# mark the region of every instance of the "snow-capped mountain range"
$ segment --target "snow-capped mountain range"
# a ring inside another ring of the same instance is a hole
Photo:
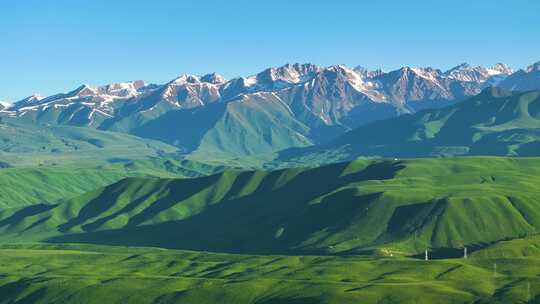
[[[310,64],[288,64],[278,68],[270,68],[253,76],[236,78],[228,81],[217,73],[202,76],[190,75],[183,75],[163,85],[148,85],[140,80],[95,87],[84,84],[71,92],[58,94],[44,98],[38,95],[32,95],[11,105],[4,102],[2,106],[21,115],[30,111],[45,110],[52,106],[65,107],[78,102],[89,107],[93,106],[106,115],[113,115],[115,107],[111,103],[141,98],[157,93],[162,100],[170,102],[174,107],[185,108],[202,106],[209,102],[233,98],[243,94],[284,90],[296,86],[312,82],[319,76],[329,73],[339,74],[357,92],[364,94],[375,102],[402,103],[425,100],[423,92],[410,92],[400,95],[395,93],[415,89],[414,85],[407,88],[407,83],[403,83],[402,79],[417,81],[416,85],[428,85],[423,89],[439,91],[427,95],[428,100],[441,99],[454,100],[457,94],[474,95],[484,83],[493,83],[493,79],[503,79],[512,74],[512,69],[506,65],[499,63],[490,68],[474,67],[464,63],[444,72],[431,68],[412,68],[406,67],[390,72],[384,72],[380,70],[372,71],[359,67],[353,69],[340,65],[323,68]],[[462,92],[452,92],[453,83],[469,83],[470,91],[464,88]],[[534,70],[534,65],[525,70],[530,73]]]
[[[431,68],[417,68],[405,67],[389,72],[371,71],[361,67],[352,68],[342,65],[323,67],[311,64],[289,64],[275,68],[269,68],[255,75],[227,80],[218,74],[196,75],[183,75],[162,85],[147,84],[140,80],[95,87],[84,85],[70,92],[44,97],[34,95],[9,105],[4,103],[0,104],[0,115],[30,120],[39,123],[76,125],[131,133],[180,145],[194,140],[193,149],[197,148],[199,143],[211,140],[216,144],[225,146],[222,130],[207,140],[202,140],[208,133],[200,134],[201,138],[193,139],[189,133],[196,126],[184,124],[194,117],[198,117],[194,124],[204,124],[203,129],[211,131],[222,124],[223,130],[233,130],[243,136],[259,136],[260,128],[268,128],[268,138],[263,139],[264,143],[276,148],[309,144],[327,140],[345,131],[374,120],[387,118],[424,109],[444,106],[477,94],[487,86],[499,86],[516,90],[536,88],[540,90],[540,62],[515,73],[506,65],[500,63],[488,68],[461,64],[447,71]],[[168,129],[160,128],[166,119]],[[245,147],[245,153],[252,153],[251,148]],[[284,143],[277,138],[287,138]]]

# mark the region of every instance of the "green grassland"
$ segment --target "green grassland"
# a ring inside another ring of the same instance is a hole
[[[317,168],[296,168],[273,171],[226,171],[210,176],[188,179],[166,178],[129,178],[59,203],[7,209],[0,212],[0,241],[5,243],[42,241],[60,243],[88,243],[129,246],[152,246],[165,248],[260,254],[358,254],[384,249],[403,255],[411,255],[429,248],[441,253],[471,246],[480,249],[491,243],[537,233],[540,228],[540,187],[540,158],[469,157],[465,158],[359,161],[340,163]]]
[[[0,169],[0,245],[0,303],[253,303],[257,304],[354,303],[540,303],[540,157],[457,157],[453,158],[356,160],[312,168],[289,168],[272,171],[231,169],[193,161],[157,158],[113,163],[11,168]],[[423,261],[424,249],[429,249],[431,261]],[[461,258],[464,246],[469,249],[469,259]]]
[[[222,167],[208,165],[203,163],[185,160],[180,160],[156,158],[151,159],[130,161],[120,163],[97,165],[86,164],[78,165],[70,164],[59,166],[25,167],[19,167],[0,169],[0,209],[18,207],[41,203],[52,203],[61,199],[67,199],[107,185],[129,176],[150,177],[195,177],[210,174],[224,169]]]
[[[540,257],[515,254],[500,257],[504,249],[487,247],[466,259],[423,260],[403,257],[245,255],[129,247],[109,247],[90,245],[35,245],[0,246],[0,303],[254,303],[258,304],[335,303],[540,303]],[[540,238],[512,241],[519,251],[526,251],[528,247],[540,247]]]

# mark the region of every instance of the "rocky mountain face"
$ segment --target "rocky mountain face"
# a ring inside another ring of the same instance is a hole
[[[450,79],[455,79],[463,81],[478,82],[484,82],[488,80],[493,77],[502,76],[507,76],[513,73],[512,69],[508,66],[504,64],[500,63],[496,64],[489,68],[484,68],[479,66],[475,67],[470,66],[466,63],[463,63],[445,72],[443,75]]]
[[[373,121],[389,118],[427,108],[438,108],[478,94],[484,87],[506,83],[506,79],[515,77],[510,68],[500,63],[490,68],[474,67],[464,64],[444,72],[434,68],[415,68],[405,67],[391,72],[373,71],[360,67],[352,69],[342,65],[322,67],[311,64],[288,64],[280,67],[267,69],[255,75],[227,80],[215,73],[201,76],[183,75],[163,85],[146,84],[142,80],[95,87],[84,85],[70,92],[47,97],[31,96],[3,109],[0,115],[7,115],[38,123],[82,126],[129,133],[160,140],[184,148],[187,152],[198,151],[217,153],[249,154],[270,152],[291,147],[309,145],[330,140],[348,130]],[[531,71],[518,71],[529,74],[537,72],[532,66]]]
[[[540,90],[540,61],[539,61],[525,69],[512,74],[502,81],[500,82],[499,86],[509,90],[519,91],[523,91]]]
[[[364,125],[349,132],[326,144],[285,150],[279,153],[277,165],[286,162],[305,164],[340,162],[361,157],[431,157],[469,155],[528,156],[537,155],[540,150],[540,91],[520,92],[512,92],[499,88],[490,87],[485,89],[479,94],[463,102],[439,109],[432,109]]]

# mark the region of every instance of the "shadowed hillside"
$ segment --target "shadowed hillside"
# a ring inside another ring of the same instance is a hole
[[[298,168],[274,171],[229,171],[211,176],[192,179],[158,179],[130,178],[56,205],[7,210],[0,214],[2,239],[6,242],[20,241],[79,242],[105,244],[146,246],[247,253],[358,253],[386,247],[405,253],[419,252],[426,248],[460,248],[465,245],[481,246],[499,240],[533,234],[540,228],[540,213],[536,212],[538,208],[540,158],[457,158],[451,159],[388,161],[357,161],[309,169]]]

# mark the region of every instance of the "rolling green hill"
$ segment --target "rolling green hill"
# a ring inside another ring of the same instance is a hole
[[[139,160],[122,163],[98,165],[74,165],[15,168],[0,169],[0,183],[2,187],[0,193],[0,208],[18,207],[41,203],[52,203],[61,199],[67,199],[107,185],[129,176],[152,177],[194,177],[211,174],[220,171],[223,167],[212,166],[202,163],[185,160],[178,160],[154,158],[145,160]]]
[[[375,122],[358,128],[327,144],[318,146],[287,150],[280,153],[277,158],[280,161],[288,161],[292,163],[324,163],[349,160],[359,157],[423,157],[464,155],[535,156],[540,155],[540,91],[521,93],[511,93],[501,89],[491,88],[470,99],[442,109],[426,110],[410,115],[404,115],[397,118]]]
[[[536,257],[481,257],[482,250],[468,259],[435,260],[429,261],[398,257],[380,258],[352,256],[285,256],[269,255],[265,256],[224,254],[144,248],[67,245],[0,246],[0,303],[199,303],[305,304],[334,303],[482,303],[538,303],[540,299],[540,259]],[[537,240],[530,245],[538,244]]]
[[[312,169],[295,168],[270,172],[262,171],[228,171],[215,175],[191,179],[162,179],[130,178],[55,205],[36,205],[24,208],[3,210],[0,214],[0,239],[4,242],[35,241],[129,245],[245,253],[283,253],[306,254],[364,253],[384,248],[407,255],[423,251],[427,247],[443,251],[447,248],[460,248],[464,245],[478,247],[497,241],[536,233],[540,227],[539,200],[540,158],[518,158],[475,157],[467,158],[365,161],[346,162]]]
[[[175,154],[179,152],[177,148],[155,140],[140,138],[127,134],[103,131],[82,127],[41,125],[27,122],[21,119],[6,119],[0,122],[0,162],[4,167],[15,166],[23,166],[50,165],[59,164],[64,165],[68,163],[80,165],[81,163],[100,164]]]

